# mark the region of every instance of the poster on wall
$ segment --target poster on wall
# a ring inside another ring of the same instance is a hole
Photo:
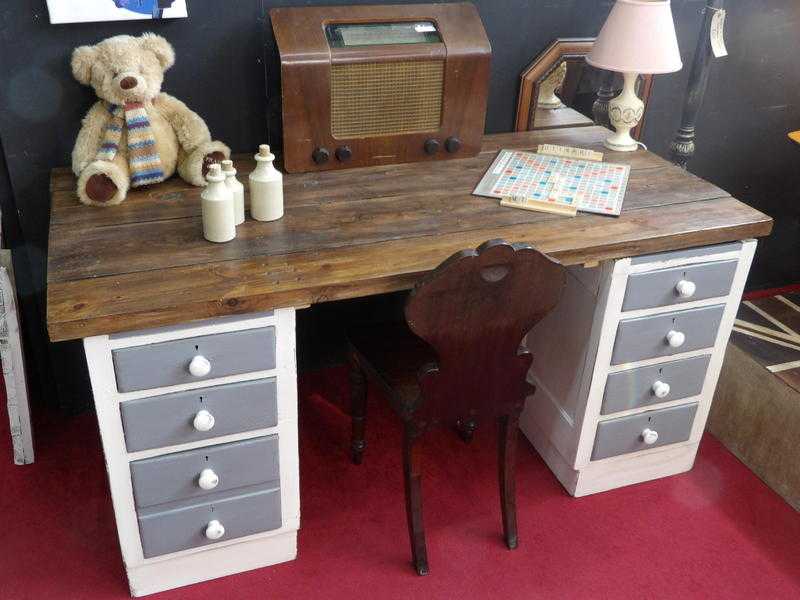
[[[187,11],[186,0],[47,0],[51,24],[109,21],[181,18],[188,16]]]

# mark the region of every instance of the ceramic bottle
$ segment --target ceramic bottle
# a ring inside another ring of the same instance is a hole
[[[227,186],[233,193],[233,198],[235,221],[235,226],[243,223],[245,219],[245,214],[244,197],[245,193],[244,186],[236,177],[237,171],[234,167],[232,160],[223,160],[221,164],[223,173],[226,177],[225,182]]]
[[[258,154],[254,155],[257,162],[256,169],[249,175],[250,193],[250,204],[251,216],[255,219],[261,221],[270,221],[280,219],[283,215],[283,176],[273,165],[274,157],[268,145],[260,145]]]
[[[206,177],[208,184],[201,194],[202,202],[202,217],[204,238],[212,242],[228,242],[236,237],[233,193],[224,182],[226,178],[222,171],[220,164],[215,163],[210,166]]]

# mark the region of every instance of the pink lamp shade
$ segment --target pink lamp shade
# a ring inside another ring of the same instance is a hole
[[[589,64],[598,68],[623,73],[659,74],[679,71],[682,66],[671,8],[669,0],[617,0],[596,40],[592,50],[586,59]]]

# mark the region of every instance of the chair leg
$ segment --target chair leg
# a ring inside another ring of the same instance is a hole
[[[420,575],[427,575],[429,571],[422,512],[421,483],[421,477],[419,447],[416,443],[418,438],[414,433],[411,425],[406,424],[404,433],[403,444],[404,475],[406,507],[409,535],[413,561],[416,572]]]
[[[505,415],[499,418],[498,461],[501,506],[504,537],[508,549],[515,549],[518,545],[515,484],[515,467],[518,436],[518,416]]]
[[[366,379],[364,373],[354,356],[350,360],[351,365],[350,372],[351,400],[351,459],[354,464],[358,465],[362,463],[364,450],[366,446],[365,435],[366,406],[367,394]]]
[[[472,442],[474,436],[474,432],[478,426],[474,419],[465,420],[459,419],[456,426],[458,434],[464,442],[468,444]]]

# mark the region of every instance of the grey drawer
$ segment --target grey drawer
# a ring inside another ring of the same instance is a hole
[[[113,350],[112,354],[118,390],[124,392],[181,384],[226,376],[275,368],[275,327],[266,327],[176,340],[141,346]],[[203,355],[211,364],[211,370],[206,376],[196,377],[189,372],[189,365],[193,357]]]
[[[159,456],[132,462],[130,466],[135,502],[138,507],[146,507],[172,501],[207,495],[246,486],[268,482],[277,482],[279,478],[279,460],[278,437],[274,435],[249,440],[201,448],[189,451]],[[207,468],[212,469],[219,479],[218,485],[212,491],[201,488],[198,481],[201,472]]]
[[[252,430],[272,427],[277,424],[276,380],[273,378],[230,384],[122,402],[120,406],[127,450],[131,452],[185,443]],[[203,409],[212,414],[215,422],[213,428],[207,431],[199,431],[193,425],[194,416]]]
[[[614,365],[713,347],[724,310],[724,305],[698,308],[624,320],[619,323],[611,362]],[[671,330],[684,333],[685,341],[681,347],[670,347],[666,337]]]
[[[639,273],[629,276],[622,309],[626,311],[675,304],[725,296],[729,293],[738,263],[737,259],[703,264],[690,265],[644,273]],[[689,297],[683,297],[678,294],[676,286],[682,280],[694,283],[696,287],[694,294]]]
[[[710,361],[710,356],[701,356],[693,358],[685,359],[613,373],[608,376],[601,410],[602,415],[633,409],[650,405],[694,396],[701,393],[708,365]],[[669,393],[663,397],[656,397],[653,386],[657,381],[669,385]]]
[[[695,414],[699,403],[692,403],[643,413],[600,422],[598,426],[591,460],[598,460],[619,455],[685,441],[689,439]],[[649,445],[644,442],[643,433],[646,428],[658,432],[658,440]]]
[[[280,489],[267,486],[248,491],[240,494],[204,502],[192,502],[165,510],[154,510],[140,511],[138,518],[144,558],[148,558],[164,554],[224,541],[280,528],[282,524]],[[216,520],[221,523],[225,531],[222,537],[216,540],[208,539],[204,533],[211,520]]]

